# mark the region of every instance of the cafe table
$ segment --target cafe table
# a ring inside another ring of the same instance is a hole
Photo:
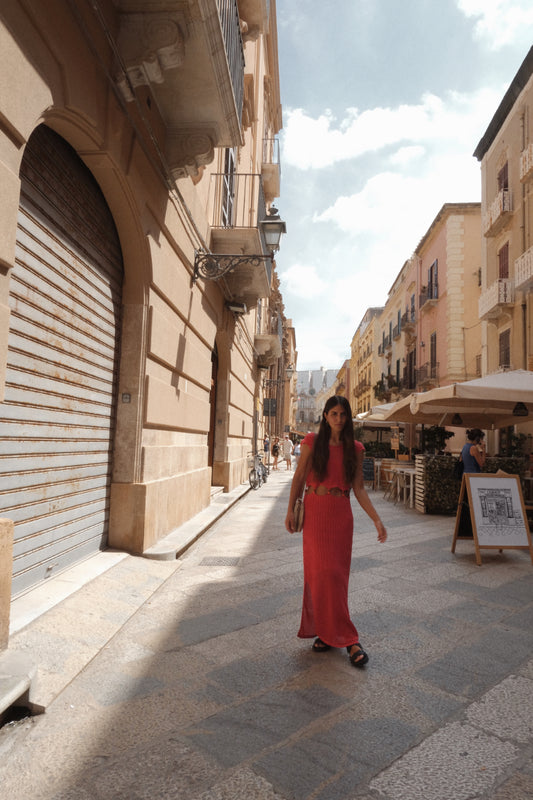
[[[414,506],[414,493],[416,470],[415,465],[397,464],[393,468],[396,479],[396,495],[397,499],[401,499],[405,505],[409,500],[409,505],[412,509]]]

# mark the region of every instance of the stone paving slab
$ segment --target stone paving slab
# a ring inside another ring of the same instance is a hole
[[[355,671],[342,650],[315,655],[308,641],[297,640],[302,588],[301,535],[289,536],[283,529],[290,475],[279,472],[260,490],[246,495],[175,562],[127,558],[15,636],[13,645],[23,651],[37,641],[51,671],[68,679],[44,714],[19,724],[12,731],[0,730],[0,785],[12,800],[30,796],[36,800],[171,798],[191,800],[264,800],[500,800],[530,798],[533,782],[533,570],[528,554],[514,551],[490,555],[478,568],[471,543],[463,542],[457,555],[451,554],[454,518],[424,516],[371,494],[389,530],[389,543],[378,545],[373,526],[358,509],[349,598],[353,616],[371,660],[367,669]],[[84,647],[94,655],[81,665],[77,652]],[[46,637],[55,653],[45,654]],[[78,620],[87,619],[85,636]],[[119,625],[111,635],[107,624]]]

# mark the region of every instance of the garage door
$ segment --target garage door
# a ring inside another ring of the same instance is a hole
[[[21,170],[22,186],[17,233],[16,262],[10,276],[10,317],[5,398],[0,405],[0,515],[15,521],[13,588],[14,596],[106,546],[109,510],[122,271],[121,251],[113,220],[99,188],[89,171],[69,145],[46,126],[37,128],[27,146]]]

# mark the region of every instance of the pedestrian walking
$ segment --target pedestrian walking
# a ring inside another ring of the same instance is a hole
[[[286,465],[286,470],[292,470],[292,464],[291,460],[293,449],[293,444],[287,434],[285,434],[283,442],[283,454]]]
[[[334,647],[346,647],[352,666],[362,667],[370,660],[360,641],[358,632],[350,617],[348,606],[348,584],[352,553],[353,517],[349,496],[352,488],[361,507],[374,523],[379,543],[387,540],[387,532],[365,489],[362,466],[364,447],[354,439],[351,408],[346,398],[334,395],[326,402],[318,433],[308,433],[301,443],[301,455],[292,482],[288,509],[285,524],[290,534],[295,530],[294,506],[305,485],[303,540],[304,586],[301,621],[298,638],[315,638],[313,650],[320,654]]]
[[[279,437],[275,437],[272,447],[273,465],[273,470],[278,470],[278,461],[280,453]]]
[[[265,435],[263,443],[264,455],[264,463],[269,466],[270,462],[270,457],[269,459],[270,451],[270,442],[268,436],[269,435]]]
[[[300,440],[297,440],[294,446],[293,450],[293,454],[296,466],[298,465],[299,460],[301,452],[301,449]]]

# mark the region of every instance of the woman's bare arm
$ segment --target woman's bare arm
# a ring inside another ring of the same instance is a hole
[[[387,538],[387,532],[367,492],[364,484],[363,467],[363,450],[356,453],[357,464],[356,469],[356,475],[352,486],[356,499],[361,507],[374,523],[377,531],[379,542],[385,542]]]
[[[285,521],[285,526],[288,532],[294,533],[294,516],[293,511],[296,500],[301,494],[303,490],[307,473],[310,467],[311,461],[311,449],[308,445],[302,444],[300,456],[294,476],[292,481],[287,513]]]

